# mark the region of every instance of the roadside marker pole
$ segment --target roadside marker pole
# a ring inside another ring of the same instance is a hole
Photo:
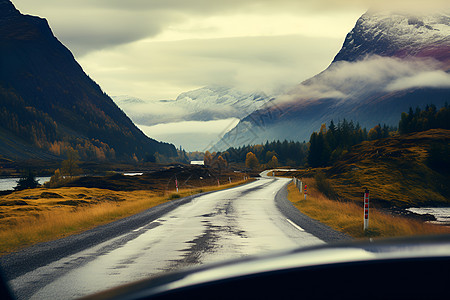
[[[300,181],[299,192],[302,193],[302,188],[303,184],[302,181]]]
[[[229,182],[231,185],[232,182],[231,177],[229,177]]]
[[[369,226],[369,191],[366,187],[364,194],[364,230],[367,230]]]
[[[220,182],[218,178],[217,180],[218,186],[220,186]]]
[[[305,183],[304,190],[304,198],[306,201],[307,197],[307,186]]]
[[[178,185],[177,178],[175,178],[176,190],[177,194],[179,190],[178,188]]]

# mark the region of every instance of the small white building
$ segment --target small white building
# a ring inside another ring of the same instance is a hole
[[[204,165],[204,161],[202,160],[200,161],[191,161],[190,164],[193,165]]]

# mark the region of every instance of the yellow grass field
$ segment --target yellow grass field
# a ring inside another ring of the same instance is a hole
[[[363,210],[362,205],[363,199],[361,199],[361,205],[353,202],[343,202],[328,199],[315,188],[315,179],[309,178],[304,180],[308,186],[307,201],[292,182],[288,187],[288,198],[294,205],[298,209],[303,213],[339,231],[346,233],[355,238],[382,237],[393,237],[417,235],[440,234],[450,233],[450,228],[442,226],[425,223],[420,221],[402,217],[388,215],[374,209],[370,209],[369,228],[366,232],[363,229]]]
[[[226,185],[206,187],[199,189],[180,190],[179,193],[171,192],[156,194],[146,190],[132,191],[115,191],[93,188],[68,187],[55,189],[46,189],[42,188],[20,191],[0,197],[0,255],[4,254],[41,242],[52,240],[81,232],[106,223],[135,214],[170,200],[204,192],[229,188],[242,184],[248,181],[241,181]]]

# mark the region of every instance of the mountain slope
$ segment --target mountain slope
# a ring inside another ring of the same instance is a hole
[[[145,136],[102,90],[97,84],[86,75],[69,50],[62,45],[53,35],[47,21],[38,17],[20,14],[9,0],[0,0],[0,126],[10,139],[21,139],[37,151],[42,151],[59,156],[69,147],[77,148],[83,159],[113,159],[128,160],[134,158],[141,159],[147,154],[157,152],[169,155],[176,155],[176,150],[173,145],[158,142]],[[25,159],[29,156],[25,154],[19,158]]]
[[[255,112],[246,117],[215,146],[215,150],[221,150],[246,144],[285,139],[302,141],[308,140],[311,133],[318,130],[322,123],[346,119],[358,122],[364,127],[370,128],[381,122],[396,126],[401,112],[407,111],[409,107],[421,106],[432,103],[439,107],[448,102],[450,94],[450,75],[448,71],[450,66],[450,26],[449,17],[445,14],[422,17],[413,16],[406,14],[378,12],[371,12],[363,15],[357,22],[352,31],[348,34],[343,46],[330,66],[321,73],[297,86],[288,93],[279,97],[268,107]]]

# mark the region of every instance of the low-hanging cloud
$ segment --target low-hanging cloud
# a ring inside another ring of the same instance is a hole
[[[211,148],[214,144],[218,142],[225,133],[235,127],[240,120],[236,118],[230,118],[228,119],[217,120],[204,122],[198,121],[186,121],[164,124],[160,124],[153,126],[137,125],[141,130],[150,137],[172,143],[177,146],[181,145],[185,150],[190,151],[206,150]]]
[[[386,88],[387,91],[393,91],[406,89],[420,87],[427,88],[425,87],[438,88],[450,88],[450,74],[447,73],[441,70],[432,71],[424,72],[407,77],[403,77],[396,80],[389,84]]]
[[[375,92],[387,92],[418,87],[431,87],[435,88],[446,87],[450,87],[450,75],[440,69],[440,62],[432,59],[402,59],[390,57],[371,56],[363,60],[355,62],[349,62],[341,61],[333,64],[325,71],[311,79],[306,81],[295,88],[287,95],[278,99],[279,102],[296,101],[305,101],[313,99],[328,98],[340,99],[342,102],[347,101],[358,101],[362,96]]]

